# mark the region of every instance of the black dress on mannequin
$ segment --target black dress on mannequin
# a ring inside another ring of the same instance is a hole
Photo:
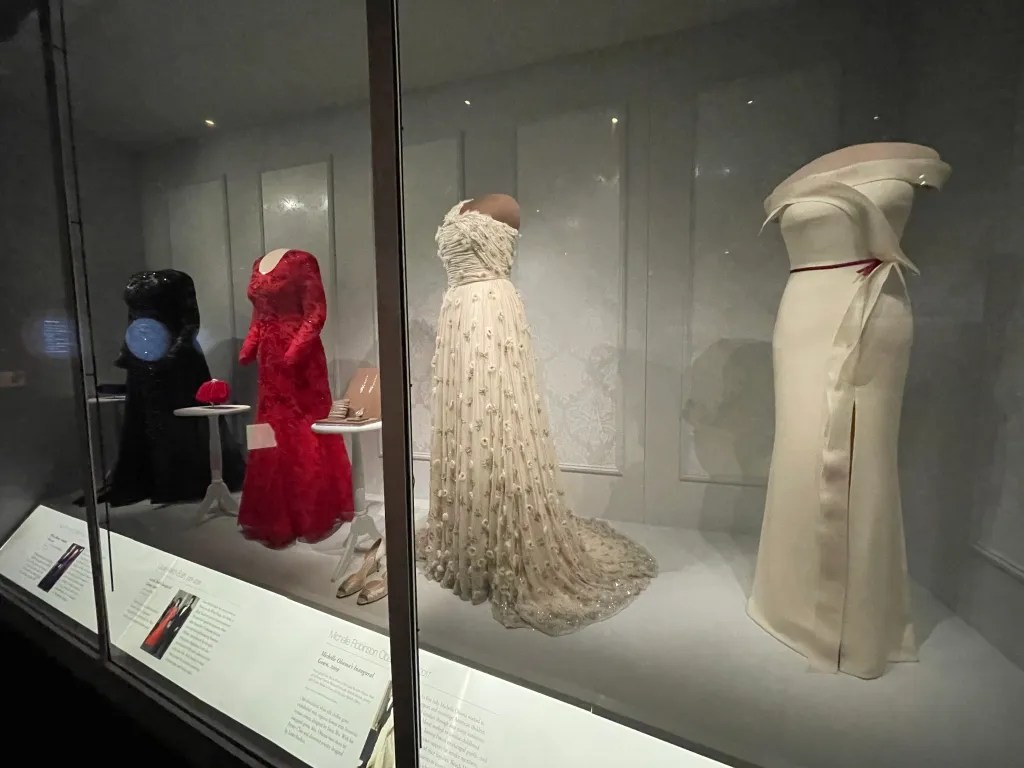
[[[194,397],[201,384],[210,379],[210,371],[196,338],[201,323],[193,280],[188,274],[175,270],[138,272],[129,279],[124,295],[129,311],[130,328],[116,364],[127,370],[127,393],[118,460],[100,499],[116,507],[148,499],[157,504],[202,500],[210,480],[208,419],[174,416],[174,409],[198,405]],[[244,474],[244,462],[239,447],[222,419],[221,434],[224,480],[232,491],[240,490]],[[130,341],[142,337],[143,343]]]

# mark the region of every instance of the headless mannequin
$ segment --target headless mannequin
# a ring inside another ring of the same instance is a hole
[[[520,228],[521,220],[520,205],[511,195],[497,193],[485,195],[471,200],[464,204],[459,213],[464,213],[471,210],[482,213],[517,230]]]
[[[900,237],[911,213],[915,187],[941,188],[951,171],[933,148],[911,143],[884,142],[854,145],[836,150],[807,163],[778,185],[765,203],[770,219],[784,219],[783,236],[789,246],[787,232],[802,234],[801,220],[812,222],[830,205],[824,201],[806,202],[794,207],[786,207],[785,200],[805,192],[808,184],[815,185],[822,181],[834,181],[853,188],[883,209],[896,237]],[[862,247],[858,236],[851,235],[846,242],[837,241],[837,232],[828,231],[821,252],[830,254],[831,261],[844,261],[858,258]],[[804,266],[796,255],[791,249],[792,267]],[[800,249],[806,257],[816,251],[805,245]]]
[[[286,248],[279,248],[271,251],[261,258],[258,269],[261,274],[265,275],[274,270],[286,253],[294,249]]]
[[[932,148],[907,143],[873,143],[842,148],[811,161],[783,181],[764,203],[769,220],[779,220],[793,274],[781,299],[773,340],[776,412],[775,441],[757,566],[748,613],[767,631],[808,658],[814,669],[872,678],[882,674],[888,662],[916,659],[916,646],[911,619],[897,462],[900,415],[914,322],[902,272],[918,272],[898,245],[919,186],[940,187],[951,171]]]

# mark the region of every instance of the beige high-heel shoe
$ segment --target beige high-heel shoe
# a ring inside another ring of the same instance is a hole
[[[359,593],[366,584],[368,577],[376,571],[378,567],[377,555],[381,547],[383,539],[378,539],[366,554],[363,562],[357,571],[349,575],[343,580],[336,593],[336,597],[340,599]]]
[[[386,559],[386,553],[381,559],[382,564],[374,578],[368,581],[358,595],[357,602],[358,605],[366,605],[377,601],[388,595],[388,590]]]

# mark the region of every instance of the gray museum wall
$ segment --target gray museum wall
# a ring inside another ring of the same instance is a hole
[[[129,275],[145,268],[141,218],[141,195],[137,177],[138,162],[132,153],[119,144],[96,137],[77,127],[75,134],[84,253],[88,270],[93,348],[98,383],[123,382],[125,373],[114,366],[122,342],[128,311],[123,299],[123,291]]]
[[[1014,2],[989,2],[981,5],[915,3],[906,18],[906,57],[895,84],[907,138],[939,148],[954,170],[946,189],[919,204],[904,247],[923,272],[911,285],[915,319],[915,339],[904,407],[901,454],[906,533],[911,572],[1020,666],[1024,664],[1024,489],[1019,468],[1024,464],[1024,358],[1019,351],[1024,340],[1024,231],[1019,212],[1024,204],[1024,65],[1019,42],[1024,34],[1024,16]]]

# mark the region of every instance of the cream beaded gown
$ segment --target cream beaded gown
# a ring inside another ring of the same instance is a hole
[[[433,369],[431,499],[426,535],[419,542],[427,576],[474,604],[490,599],[494,617],[507,627],[530,626],[550,635],[566,634],[616,614],[637,596],[657,572],[657,564],[648,551],[600,521],[576,517],[567,507],[555,451],[538,388],[531,339],[521,299],[509,278],[519,231],[461,203],[450,210],[436,233],[439,255],[447,270],[449,286],[441,307]]]

